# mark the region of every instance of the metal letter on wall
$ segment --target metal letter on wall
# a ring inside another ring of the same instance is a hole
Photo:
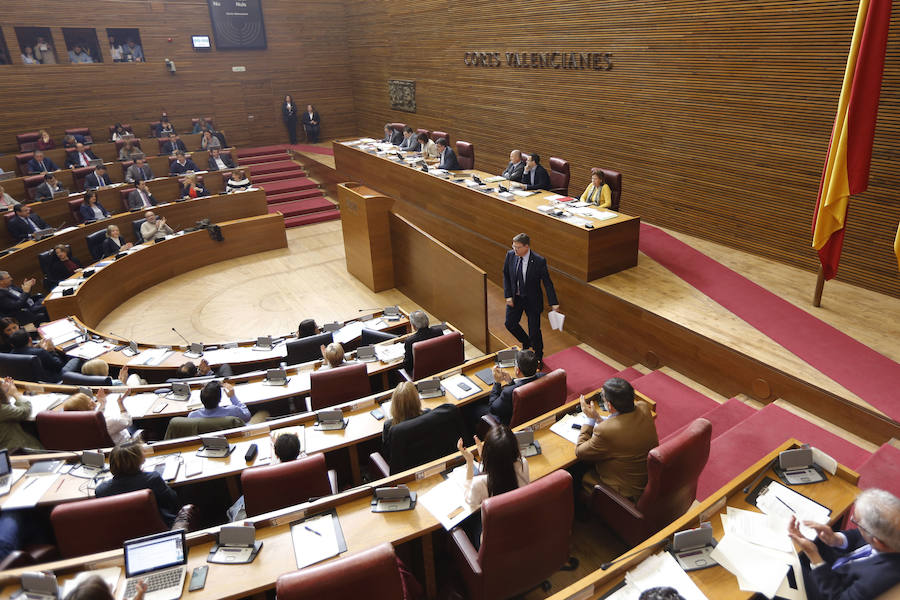
[[[391,109],[414,113],[416,112],[415,85],[415,81],[401,80],[388,80]]]

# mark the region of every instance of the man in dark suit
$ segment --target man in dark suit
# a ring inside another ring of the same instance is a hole
[[[67,168],[75,168],[89,166],[89,161],[97,159],[96,155],[88,148],[84,146],[84,144],[79,142],[75,144],[75,149],[67,154],[66,165]]]
[[[162,150],[162,155],[174,155],[179,151],[184,152],[188,151],[185,145],[181,140],[177,139],[176,133],[170,133],[167,141],[163,143]]]
[[[402,134],[404,138],[400,145],[400,150],[412,152],[418,152],[420,149],[420,145],[417,137],[412,127],[408,125],[404,127]]]
[[[106,167],[102,165],[96,167],[94,172],[87,175],[84,186],[85,190],[95,189],[107,186],[112,183],[107,173]]]
[[[31,213],[31,208],[27,205],[19,204],[14,207],[14,216],[6,223],[11,237],[18,243],[27,240],[31,234],[42,229],[46,229],[50,227],[40,216]]]
[[[318,112],[314,109],[313,105],[309,104],[306,109],[301,118],[302,123],[307,137],[307,141],[311,143],[316,143],[319,141],[320,119]]]
[[[458,162],[456,154],[454,152],[449,146],[448,140],[445,138],[440,138],[435,142],[440,156],[438,167],[439,169],[450,170],[458,170],[461,168]]]
[[[209,152],[208,164],[209,170],[214,171],[230,168],[234,168],[234,165],[229,154],[222,155],[217,147]]]
[[[148,208],[157,205],[158,203],[149,190],[145,180],[138,182],[137,188],[128,194],[128,202],[129,210],[138,210],[144,208]]]
[[[516,388],[542,377],[544,373],[537,373],[538,361],[535,354],[532,350],[517,351],[516,358],[515,379],[511,378],[507,373],[498,367],[494,367],[493,372],[494,383],[487,403],[479,406],[478,416],[479,420],[482,414],[490,414],[501,423],[508,426],[511,420],[513,409],[513,393]]]
[[[125,181],[132,184],[141,181],[152,179],[154,176],[150,167],[146,162],[144,158],[137,158],[134,162],[126,171],[125,176]]]
[[[507,304],[505,325],[508,331],[513,334],[522,345],[523,349],[532,348],[540,365],[543,355],[543,343],[540,328],[540,323],[543,306],[543,298],[541,290],[542,281],[552,310],[556,311],[559,307],[554,287],[549,275],[546,259],[530,250],[530,238],[526,233],[520,233],[513,238],[512,249],[507,253],[503,269],[504,295]],[[524,331],[519,322],[524,311],[528,322],[528,334]]]
[[[858,527],[837,533],[826,526],[806,520],[803,524],[815,530],[818,538],[813,542],[807,539],[800,532],[796,519],[792,517],[788,533],[802,553],[801,564],[807,597],[811,600],[841,600],[877,598],[900,582],[900,499],[885,490],[870,488],[863,491],[856,500],[850,521]]]
[[[189,172],[197,171],[198,169],[194,162],[190,158],[186,158],[184,151],[180,150],[176,152],[176,160],[170,164],[170,175],[180,175]]]
[[[540,157],[537,153],[532,153],[527,160],[521,181],[522,187],[527,190],[549,190],[551,184],[549,175],[544,167],[540,166]]]
[[[44,182],[35,188],[34,197],[36,201],[43,201],[51,199],[55,193],[66,191],[65,190],[55,177],[49,173],[44,174]]]
[[[37,356],[40,360],[42,373],[38,375],[39,381],[55,383],[61,380],[62,372],[77,370],[80,363],[79,359],[73,358],[66,362],[56,351],[49,339],[42,339],[38,346],[34,346],[28,332],[23,329],[19,329],[10,336],[10,343],[12,347],[12,354]]]
[[[501,176],[510,181],[520,183],[523,175],[526,163],[525,163],[519,150],[512,150],[510,153],[510,161],[505,170],[501,175]]]
[[[37,174],[56,171],[58,168],[53,161],[45,157],[43,151],[39,150],[36,150],[33,155],[32,159],[26,164],[26,170],[28,174]]]
[[[414,364],[412,347],[414,343],[437,337],[443,334],[443,327],[439,325],[430,327],[428,316],[422,311],[418,310],[410,313],[410,322],[415,332],[406,339],[404,343],[405,354],[404,355],[403,368],[408,375],[412,376],[413,368]]]
[[[23,282],[21,286],[15,286],[9,273],[5,271],[0,271],[0,316],[16,318],[21,324],[32,323],[41,323],[49,320],[46,309],[42,305],[43,296],[30,294],[35,281],[34,277]]]
[[[395,130],[389,122],[384,128],[385,134],[384,138],[380,141],[387,143],[390,143],[394,145],[399,145],[403,142],[403,137],[402,132]]]

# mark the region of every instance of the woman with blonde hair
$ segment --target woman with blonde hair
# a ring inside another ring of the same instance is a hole
[[[101,388],[96,392],[96,399],[91,399],[87,394],[80,392],[72,395],[63,402],[63,411],[95,411],[104,413],[107,430],[112,440],[116,445],[128,442],[132,439],[131,434],[128,429],[132,424],[132,418],[124,404],[124,399],[129,392],[118,395],[117,402],[119,409],[119,416],[112,416],[105,413],[107,394],[105,389]]]
[[[322,345],[320,349],[321,349],[323,359],[323,363],[319,370],[326,370],[335,368],[345,365],[344,359],[345,353],[342,344],[333,342],[327,345],[329,346]]]
[[[391,428],[399,423],[413,419],[428,411],[422,409],[421,400],[417,388],[412,382],[405,381],[397,385],[392,395],[390,410],[390,418],[386,419],[383,427],[382,442],[382,454],[386,460],[390,461],[391,437]]]

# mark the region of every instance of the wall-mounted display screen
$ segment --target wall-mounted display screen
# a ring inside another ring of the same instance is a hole
[[[261,0],[207,0],[217,49],[265,49],[267,45],[261,4]]]

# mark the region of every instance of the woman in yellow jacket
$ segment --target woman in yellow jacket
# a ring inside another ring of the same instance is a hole
[[[599,208],[610,208],[611,204],[611,191],[609,185],[604,183],[604,176],[601,170],[596,169],[592,169],[591,178],[591,183],[586,189],[580,197],[580,201],[598,205]]]

